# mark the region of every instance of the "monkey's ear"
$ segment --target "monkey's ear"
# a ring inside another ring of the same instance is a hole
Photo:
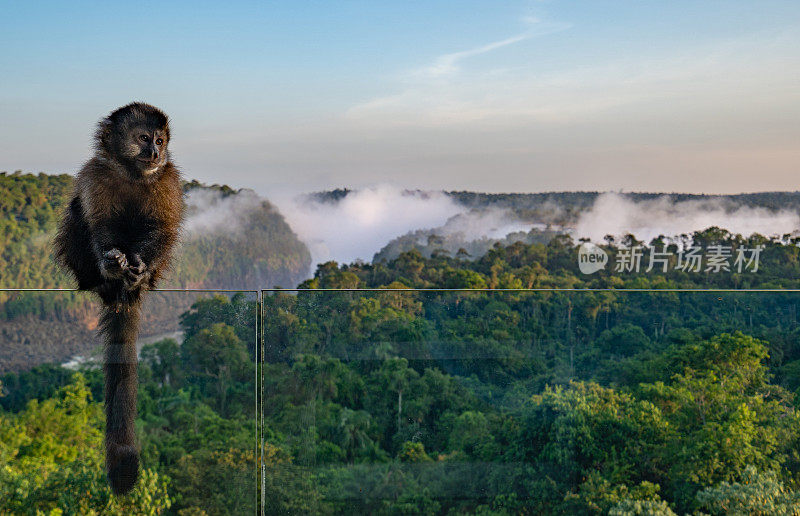
[[[113,123],[109,118],[104,118],[98,123],[96,132],[95,133],[95,138],[97,147],[101,149],[108,149],[111,139],[111,135]]]

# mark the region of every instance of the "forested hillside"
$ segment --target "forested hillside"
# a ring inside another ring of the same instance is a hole
[[[473,235],[459,233],[442,236],[440,231],[428,229],[414,231],[396,238],[392,240],[378,251],[373,257],[373,262],[383,262],[391,260],[408,251],[413,250],[428,258],[438,255],[452,256],[461,259],[475,259],[482,256],[495,245],[506,246],[519,242],[525,244],[546,243],[558,235],[563,235],[565,232],[549,228],[542,229],[533,228],[527,232],[522,231],[509,233],[503,238],[491,238],[484,236],[477,238]]]
[[[187,231],[173,272],[163,283],[164,288],[204,288],[249,289],[293,284],[305,278],[310,267],[310,257],[304,244],[297,239],[283,218],[269,202],[248,191],[237,191],[225,186],[209,186],[193,181],[185,184],[189,204],[187,213],[190,227],[193,218],[204,217],[209,210],[217,219],[199,227],[206,231]],[[0,173],[0,288],[32,288],[71,287],[70,279],[60,271],[52,261],[49,244],[59,216],[72,189],[72,175]],[[192,196],[199,191],[207,195]],[[230,231],[235,225],[240,231]]]
[[[72,177],[68,175],[26,174],[12,174],[0,173],[0,285],[4,288],[34,288],[68,286],[67,278],[57,270],[52,260],[48,246],[60,212],[66,204],[72,187]]]
[[[307,277],[311,259],[306,247],[291,230],[281,214],[267,201],[248,191],[238,191],[226,186],[207,186],[192,180],[184,185],[187,196],[187,223],[174,267],[160,286],[166,288],[251,289],[293,285]],[[74,286],[71,278],[56,266],[53,260],[50,245],[58,219],[72,189],[72,177],[68,175],[0,173],[0,288],[69,288]],[[65,360],[74,355],[88,353],[96,344],[94,333],[97,309],[86,295],[46,292],[22,296],[8,292],[0,292],[0,371],[29,367],[48,360]],[[156,295],[150,297],[144,313],[143,336],[176,331],[177,316],[191,306],[192,298],[183,296],[180,303]]]

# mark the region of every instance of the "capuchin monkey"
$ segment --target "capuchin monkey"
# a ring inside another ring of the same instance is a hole
[[[137,392],[137,356],[136,347],[143,294],[155,286],[169,264],[172,251],[177,241],[183,212],[183,195],[179,171],[170,160],[168,148],[170,133],[168,117],[154,106],[137,102],[119,108],[99,122],[95,137],[95,155],[78,172],[71,201],[64,213],[54,243],[55,256],[77,279],[79,289],[95,292],[101,300],[100,329],[105,345],[104,361],[106,429],[105,441],[107,474],[112,491],[118,495],[128,493],[137,481],[139,462],[134,426]]]

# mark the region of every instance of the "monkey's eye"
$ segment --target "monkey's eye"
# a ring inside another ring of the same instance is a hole
[[[160,146],[163,144],[163,140],[160,138],[159,137],[156,141],[156,144]]]
[[[140,138],[143,142],[148,142],[149,140],[149,136],[147,135],[141,135]]]

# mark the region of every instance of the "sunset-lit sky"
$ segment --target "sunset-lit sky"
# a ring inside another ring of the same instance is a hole
[[[0,2],[0,170],[74,172],[89,155],[90,137],[97,119],[130,100],[144,100],[163,108],[173,118],[173,156],[189,178],[253,188],[262,193],[385,184],[411,188],[498,191],[590,190],[727,192],[800,189],[800,1],[561,1],[380,2],[296,1],[288,2]]]

